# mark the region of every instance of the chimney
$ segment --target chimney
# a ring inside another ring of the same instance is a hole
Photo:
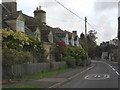
[[[77,35],[77,31],[72,31],[72,33]]]
[[[34,17],[38,20],[39,20],[40,23],[45,24],[46,24],[46,12],[41,9],[41,6],[39,6],[39,8],[38,6],[34,12]]]
[[[16,0],[2,0],[2,2],[3,12],[7,12],[8,13],[9,12],[10,13],[18,11],[17,10],[17,5]]]

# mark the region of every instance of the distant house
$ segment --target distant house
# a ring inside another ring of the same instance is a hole
[[[68,32],[69,38],[69,46],[80,46],[79,38],[77,34],[77,31],[73,31],[72,33],[70,32]]]
[[[110,54],[109,52],[109,60],[112,61],[117,61],[118,49],[113,49],[112,49]]]
[[[102,60],[106,60],[109,59],[108,54],[108,52],[102,52],[101,58]]]
[[[69,35],[69,46],[74,46],[74,36],[70,31],[68,35]]]
[[[41,30],[41,39],[44,43],[45,42],[53,43],[53,34],[51,30]]]
[[[77,31],[73,31],[72,33],[74,38],[74,46],[80,46],[79,39],[78,34],[77,36]]]
[[[55,35],[63,42],[67,45],[69,45],[68,34],[69,33],[63,31],[61,32],[56,32]]]

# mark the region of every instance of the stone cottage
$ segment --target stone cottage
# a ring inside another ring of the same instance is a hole
[[[52,53],[51,52],[53,48],[55,42],[56,42],[60,41],[65,43],[66,45],[71,46],[80,46],[79,42],[79,38],[77,34],[77,31],[73,31],[72,33],[65,30],[61,30],[60,28],[53,28],[47,25],[46,24],[46,13],[45,11],[41,9],[41,6],[37,7],[35,11],[34,12],[34,17],[29,16],[25,14],[21,11],[17,11],[17,4],[16,0],[2,0],[2,4],[0,6],[2,9],[2,16],[1,14],[0,18],[2,18],[2,21],[0,23],[2,23],[0,27],[1,28],[9,28],[14,31],[18,30],[31,37],[36,37],[40,39],[43,43],[43,45],[46,51],[46,57],[48,61],[54,60],[54,57]]]

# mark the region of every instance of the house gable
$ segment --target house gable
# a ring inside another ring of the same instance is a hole
[[[40,41],[41,37],[41,33],[39,27],[37,27],[35,33],[34,31],[35,37],[37,37]]]
[[[66,31],[65,40],[65,44],[68,45],[69,45],[69,37],[67,32]]]
[[[74,46],[74,37],[72,33],[71,36],[69,43],[70,41],[70,45]]]
[[[17,30],[21,31],[25,33],[25,21],[23,16],[22,13],[20,13],[16,21],[16,30]]]
[[[24,21],[25,21],[24,16],[23,17],[22,12],[19,12],[19,16],[18,16],[17,20]]]
[[[53,43],[53,34],[51,30],[48,35],[48,39],[50,43]]]
[[[15,31],[16,29],[16,20],[7,20],[5,21],[9,27],[10,28]]]
[[[75,44],[76,46],[80,46],[79,43],[79,38],[80,37],[76,36]]]

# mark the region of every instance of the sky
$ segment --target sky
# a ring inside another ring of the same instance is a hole
[[[99,44],[104,41],[108,41],[116,37],[117,37],[118,23],[117,25],[118,13],[118,1],[120,0],[56,0],[59,2],[69,9],[82,18],[82,19],[79,18],[74,15],[57,3],[56,4],[55,0],[16,0],[18,5],[17,9],[23,11],[23,13],[34,17],[34,13],[33,13],[37,6],[42,6],[42,9],[46,11],[47,19],[47,25],[54,27],[58,27],[62,29],[62,30],[66,30],[71,32],[75,30],[77,31],[79,37],[82,32],[84,33],[85,31],[85,23],[83,19],[84,19],[86,15],[87,19],[87,20],[89,24],[87,24],[87,31],[94,30],[98,33],[97,34],[96,36],[99,38],[95,41],[97,41],[97,44]],[[15,0],[11,0],[13,1]]]

